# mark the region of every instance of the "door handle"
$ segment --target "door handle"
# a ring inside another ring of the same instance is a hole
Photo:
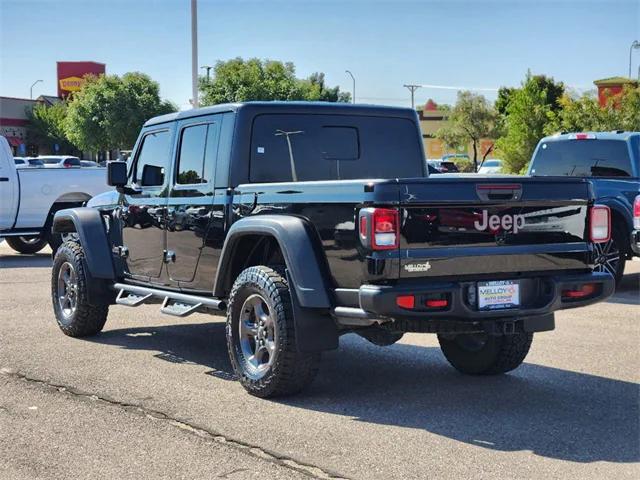
[[[9,178],[7,177],[0,177],[0,182],[8,182],[9,180]]]

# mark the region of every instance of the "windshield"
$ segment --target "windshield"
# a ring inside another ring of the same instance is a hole
[[[566,141],[550,141],[541,143],[533,160],[531,174],[541,176],[568,176],[591,177],[608,177],[631,176],[632,170],[627,143],[623,140],[568,140]]]

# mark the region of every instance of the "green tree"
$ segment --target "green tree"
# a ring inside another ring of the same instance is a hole
[[[53,146],[57,144],[59,148],[58,152],[62,154],[76,154],[77,150],[71,142],[67,138],[65,130],[65,125],[67,114],[67,106],[65,102],[61,102],[56,104],[48,106],[44,104],[37,104],[31,109],[26,111],[29,122],[29,126],[27,131],[28,143],[40,146],[46,146],[53,151]]]
[[[553,121],[547,126],[546,133],[550,134],[560,131],[572,132],[581,131],[640,130],[640,88],[626,87],[621,94],[609,97],[604,107],[600,106],[597,97],[593,94],[585,94],[578,98],[572,98],[566,94],[560,101],[562,108],[557,114],[553,116]]]
[[[559,101],[565,86],[561,83],[555,83],[553,79],[543,75],[533,76],[529,71],[521,87],[508,93],[505,110],[506,114],[500,122],[500,126],[504,133],[496,142],[496,149],[499,157],[503,159],[507,171],[511,173],[523,173],[539,140],[544,136],[548,124],[553,120],[554,112],[560,111],[562,107]]]
[[[258,100],[314,100],[347,102],[351,99],[348,93],[340,92],[338,87],[331,88],[326,86],[323,73],[315,73],[307,79],[298,79],[295,75],[295,68],[293,63],[268,60],[235,58],[231,60],[217,62],[214,68],[214,74],[211,79],[201,78],[200,83],[201,101],[202,105]]]
[[[436,137],[442,139],[445,144],[454,148],[471,142],[473,147],[473,160],[474,172],[478,167],[478,157],[480,140],[484,138],[494,138],[497,118],[496,113],[484,96],[467,91],[458,92],[457,102],[449,113],[449,124],[436,132]],[[487,156],[490,152],[485,152],[483,159]]]
[[[68,138],[81,150],[96,151],[115,149],[132,149],[142,124],[151,117],[175,111],[176,107],[172,103],[160,99],[158,83],[150,79],[147,75],[137,72],[130,72],[120,77],[116,75],[105,75],[89,77],[82,89],[74,94],[69,103],[65,129]]]

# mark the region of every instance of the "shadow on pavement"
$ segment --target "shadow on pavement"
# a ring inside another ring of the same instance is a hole
[[[43,268],[52,266],[52,261],[51,254],[41,253],[28,255],[26,254],[4,255],[0,255],[0,269],[7,268]]]
[[[639,384],[527,363],[511,374],[493,377],[472,377],[459,374],[446,364],[438,348],[399,344],[385,348],[375,347],[354,335],[342,336],[340,350],[325,353],[318,378],[304,394],[276,401],[294,407],[345,416],[345,420],[418,429],[477,446],[502,451],[531,451],[537,455],[577,462],[636,462],[640,459]],[[202,364],[212,369],[208,374],[231,379],[231,369],[226,350],[224,322],[127,329],[107,331],[91,340],[130,349],[160,351],[158,358],[174,362]]]
[[[640,273],[633,273],[624,275],[621,283],[616,290],[615,294],[606,301],[612,303],[636,305],[640,305]]]

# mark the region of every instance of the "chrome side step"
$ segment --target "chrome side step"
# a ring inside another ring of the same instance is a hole
[[[147,303],[162,303],[161,312],[165,314],[182,317],[189,315],[196,312],[213,311],[219,312],[226,310],[226,303],[222,300],[208,297],[204,297],[176,292],[121,283],[115,283],[112,288],[118,292],[116,300],[116,304],[127,306],[134,307]]]

